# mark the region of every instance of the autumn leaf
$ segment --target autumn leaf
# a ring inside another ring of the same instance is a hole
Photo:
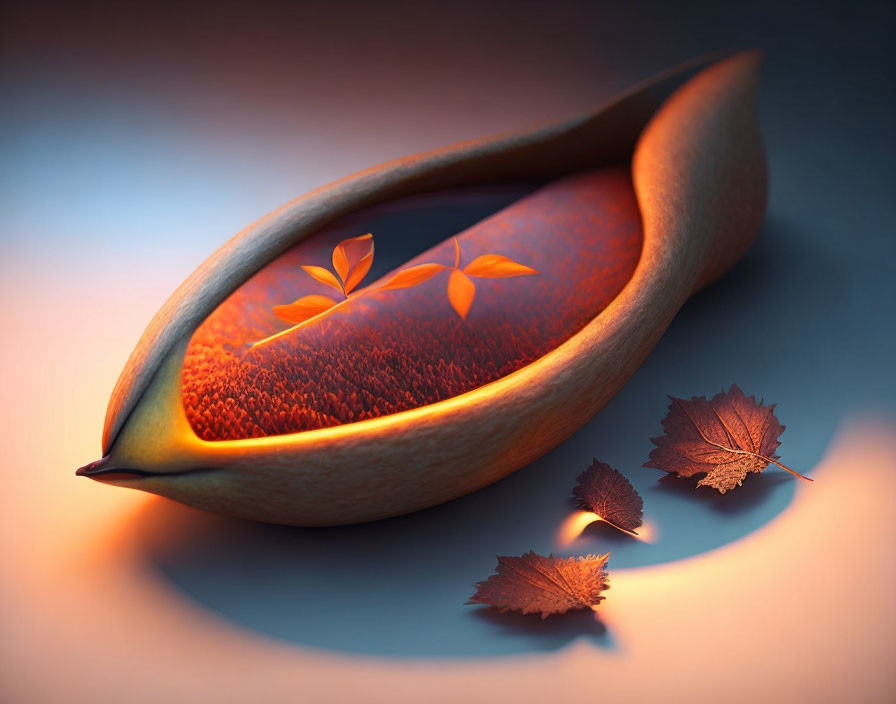
[[[594,513],[607,523],[626,532],[635,533],[635,529],[641,526],[643,521],[643,500],[626,477],[609,465],[594,459],[592,465],[577,478],[577,485],[572,489],[581,508]]]
[[[649,461],[643,465],[687,477],[705,473],[697,485],[713,487],[723,494],[741,484],[748,474],[760,472],[772,463],[802,479],[812,481],[781,464],[774,452],[780,444],[778,438],[784,429],[774,414],[774,405],[766,406],[745,395],[737,385],[733,384],[728,392],[719,393],[710,400],[700,396],[687,400],[671,397],[669,411],[662,423],[666,435],[651,439],[657,447],[651,452]]]
[[[540,613],[542,619],[552,614],[559,614],[578,609],[594,609],[605,597],[600,594],[609,587],[605,565],[610,554],[565,558],[539,555],[531,551],[519,557],[498,556],[496,574],[475,585],[477,590],[467,603],[480,603],[499,608],[502,612],[510,610],[520,611],[524,614]]]
[[[377,290],[387,290],[413,287],[424,282],[439,272],[450,268],[444,265],[433,263],[427,263],[411,267],[399,272],[383,285],[377,288]]]
[[[339,243],[334,249],[332,256],[333,267],[343,283],[346,296],[361,281],[368,272],[372,264],[374,249],[373,236],[369,233],[361,236],[347,239]]]
[[[473,276],[491,278],[500,278],[536,274],[540,272],[532,268],[518,263],[504,256],[496,254],[484,254],[475,259],[462,270],[467,274]]]
[[[333,273],[323,267],[311,265],[303,265],[300,267],[316,280],[334,288],[341,293],[343,292],[342,286],[340,282]]]
[[[301,298],[288,305],[282,305],[274,306],[272,310],[275,315],[286,322],[294,324],[298,324],[327,310],[334,306],[338,302],[327,296],[317,294],[313,294]]]
[[[461,318],[465,319],[475,297],[475,285],[460,269],[453,269],[449,277],[447,293],[452,306]]]

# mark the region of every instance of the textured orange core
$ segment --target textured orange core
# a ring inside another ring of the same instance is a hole
[[[188,422],[203,440],[230,440],[286,434],[361,421],[427,405],[468,392],[507,375],[539,359],[578,332],[616,297],[631,277],[641,253],[641,222],[627,168],[617,167],[577,174],[548,184],[458,234],[457,243],[450,237],[377,280],[363,281],[348,302],[269,342],[253,348],[249,345],[293,326],[272,314],[272,308],[312,294],[334,295],[334,290],[303,272],[301,264],[331,268],[332,248],[342,239],[367,232],[333,225],[303,241],[259,271],[228,298],[198,327],[189,343],[182,372],[182,396]],[[485,254],[497,254],[537,270],[537,274],[498,278],[469,276],[476,292],[464,319],[448,299],[448,284],[460,250],[459,269]],[[428,261],[449,267],[411,288],[372,291],[396,272]]]

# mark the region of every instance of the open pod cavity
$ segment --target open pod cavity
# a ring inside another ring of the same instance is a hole
[[[284,206],[232,238],[179,288],[151,323],[123,371],[109,405],[103,439],[104,458],[78,471],[109,483],[141,489],[221,513],[296,525],[327,525],[358,522],[410,512],[469,493],[535,460],[581,427],[616,393],[642,362],[690,294],[731,266],[755,238],[765,208],[765,164],[754,110],[760,56],[749,51],[712,63],[698,62],[659,76],[596,113],[524,133],[472,142],[392,162],[328,185]],[[514,203],[362,285],[348,269],[367,255],[366,239],[347,246],[362,248],[345,263],[331,258],[332,250],[349,232],[353,216],[414,195],[524,181]],[[310,296],[331,298],[306,325],[308,309],[273,309]],[[409,287],[392,283],[428,264],[427,277]],[[305,265],[330,269],[330,275],[303,271]]]

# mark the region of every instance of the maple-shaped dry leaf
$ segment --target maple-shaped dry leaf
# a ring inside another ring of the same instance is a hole
[[[475,259],[462,270],[467,274],[473,276],[491,278],[499,278],[535,274],[539,272],[532,268],[518,263],[504,256],[496,254],[484,254]]]
[[[343,292],[341,283],[332,272],[323,267],[312,265],[303,265],[300,267],[316,280],[334,288],[341,293]]]
[[[698,482],[698,486],[710,486],[722,493],[741,485],[748,474],[760,472],[772,463],[805,480],[812,481],[781,464],[774,453],[780,443],[777,439],[784,430],[774,413],[774,405],[766,406],[745,395],[737,385],[733,384],[728,392],[719,393],[710,400],[703,397],[694,397],[689,400],[672,397],[668,413],[662,422],[666,435],[651,439],[657,447],[651,452],[649,461],[643,465],[687,477],[702,474],[707,475]]]
[[[475,285],[463,272],[458,269],[453,269],[449,277],[448,286],[447,290],[450,303],[461,318],[465,319],[475,297]]]
[[[344,285],[346,295],[362,280],[369,270],[372,263],[374,248],[373,235],[369,233],[361,236],[347,239],[339,243],[334,249],[332,256],[332,261],[334,268]]]
[[[449,268],[445,265],[433,263],[425,263],[400,271],[383,285],[377,288],[377,290],[384,290],[406,288],[415,286],[424,282],[436,274]]]
[[[499,556],[495,575],[475,585],[477,590],[467,603],[480,603],[495,607],[503,612],[509,610],[520,611],[524,614],[539,613],[543,619],[552,614],[560,614],[571,610],[595,608],[605,597],[600,594],[609,587],[605,565],[610,554],[565,558],[539,555],[531,551],[519,557]]]
[[[624,475],[607,464],[594,459],[592,465],[577,478],[577,484],[572,490],[582,508],[596,514],[606,522],[627,532],[633,533],[643,522],[643,500]]]
[[[313,294],[301,298],[288,305],[279,305],[272,308],[273,313],[280,319],[293,324],[298,324],[327,310],[337,304],[335,300],[326,296],[318,294]]]

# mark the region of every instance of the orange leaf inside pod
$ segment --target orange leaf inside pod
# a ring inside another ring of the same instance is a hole
[[[343,294],[343,288],[340,282],[332,272],[320,266],[310,265],[303,265],[301,268],[313,278],[318,281],[337,290]]]
[[[487,254],[478,257],[463,269],[466,274],[473,276],[491,278],[498,278],[537,274],[537,270],[514,261],[504,256],[496,254]]]
[[[462,319],[466,319],[467,315],[475,297],[475,285],[461,270],[453,269],[449,277],[447,292],[451,304],[457,313]]]
[[[370,252],[363,257],[355,266],[350,269],[348,276],[345,282],[345,293],[347,294],[354,290],[367,274],[371,267],[373,259],[373,246],[372,243]]]
[[[430,263],[416,266],[400,271],[392,277],[387,279],[386,283],[379,287],[379,290],[387,290],[413,287],[426,281],[436,274],[449,268],[449,267],[440,264]]]
[[[467,222],[415,257],[398,256],[384,212],[399,211],[402,200],[335,221],[269,263],[241,286],[196,329],[188,345],[182,371],[182,396],[187,419],[199,438],[212,441],[279,435],[362,421],[436,403],[493,382],[541,358],[576,334],[616,297],[630,279],[642,252],[641,222],[627,166],[577,173],[533,190],[519,190],[520,198],[465,229]],[[293,330],[271,310],[276,304],[326,292],[331,287],[304,273],[299,267],[325,264],[333,253],[336,271],[352,280],[352,266],[363,268],[373,237],[345,239],[348,234],[373,230],[378,245],[369,283],[358,286],[347,300]],[[422,220],[400,236],[405,250],[433,230],[442,220],[426,223],[427,212],[408,198],[407,210]],[[526,275],[485,275],[472,282],[463,268],[479,261],[474,271],[503,272],[511,261],[527,268]],[[438,218],[456,218],[457,206],[443,207]],[[434,193],[429,202],[447,199],[461,197]],[[280,333],[274,340],[249,349],[251,345]]]
[[[360,282],[370,269],[372,263],[374,247],[372,234],[369,233],[361,236],[347,239],[339,243],[333,250],[332,259],[333,266],[344,285],[346,295]]]
[[[273,307],[273,313],[279,318],[289,323],[296,324],[301,323],[333,307],[338,302],[333,299],[323,295],[312,294],[301,298],[288,305],[278,305]]]

